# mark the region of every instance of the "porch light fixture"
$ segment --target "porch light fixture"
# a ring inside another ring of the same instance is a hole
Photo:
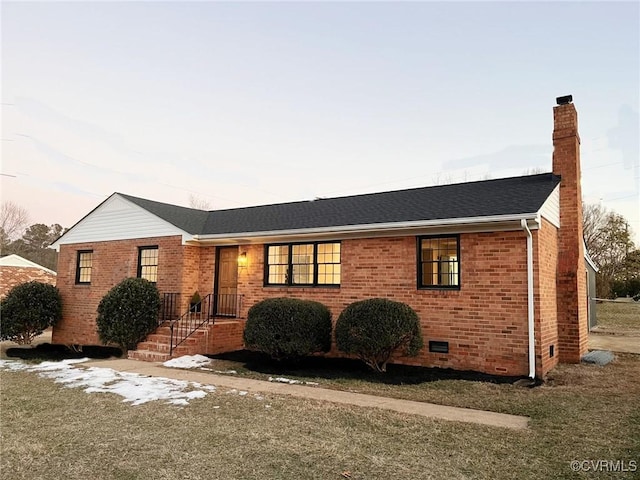
[[[247,267],[248,262],[247,258],[247,254],[246,252],[242,252],[238,257],[238,266],[241,268]]]

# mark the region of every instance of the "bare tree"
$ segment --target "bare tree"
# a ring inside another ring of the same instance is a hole
[[[621,215],[607,209],[599,204],[583,204],[583,233],[586,246],[590,256],[599,269],[597,280],[597,286],[598,296],[604,297],[611,295],[611,287],[613,282],[628,279],[629,270],[627,257],[635,249],[628,221]]]
[[[606,231],[607,216],[610,212],[600,204],[588,204],[583,202],[583,234],[586,246],[590,256],[598,266],[601,266],[600,258]]]
[[[548,171],[541,167],[531,167],[524,170],[523,175],[536,175],[546,173]]]
[[[26,209],[11,201],[4,201],[0,211],[0,228],[2,231],[2,236],[10,240],[20,237],[29,222],[29,215]]]
[[[191,208],[208,211],[211,210],[211,206],[209,202],[206,200],[202,198],[192,194],[190,194],[189,199],[189,205]]]

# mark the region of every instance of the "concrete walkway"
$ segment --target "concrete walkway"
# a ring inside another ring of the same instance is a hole
[[[110,368],[119,371],[137,373],[142,375],[153,376],[182,380],[252,392],[268,393],[293,396],[300,398],[373,408],[379,408],[404,413],[419,415],[431,418],[480,424],[522,430],[528,427],[528,417],[419,402],[340,391],[308,386],[286,384],[214,374],[195,370],[184,370],[165,367],[160,363],[147,362],[125,359],[101,360],[82,363],[77,366]]]
[[[637,330],[621,331],[622,330],[609,331],[601,327],[598,331],[592,331],[589,335],[589,350],[607,350],[620,353],[629,353],[640,354],[640,334]]]

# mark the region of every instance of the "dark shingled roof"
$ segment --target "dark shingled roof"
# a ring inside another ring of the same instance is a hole
[[[560,177],[548,173],[543,174],[394,191],[379,193],[278,204],[206,212],[122,195],[129,200],[191,234],[232,234],[371,224],[481,217],[489,216],[526,214],[538,212],[545,201],[560,181]]]
[[[197,234],[201,233],[206,222],[210,212],[163,203],[140,198],[120,193],[117,194],[168,222],[191,234]]]

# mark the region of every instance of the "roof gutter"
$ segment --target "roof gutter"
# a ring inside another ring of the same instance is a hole
[[[532,219],[538,226],[540,222],[540,216],[538,212],[532,213],[508,215],[500,215],[480,217],[472,217],[401,222],[375,223],[371,224],[349,225],[280,230],[246,232],[194,235],[194,240],[243,239],[254,237],[262,237],[296,235],[329,234],[357,233],[372,232],[384,230],[389,231],[433,227],[444,227],[461,225],[467,226],[509,222],[520,222]]]
[[[586,244],[586,243],[583,239],[584,251],[584,257],[587,262],[593,269],[596,273],[600,272],[598,267],[594,262],[589,253]]]
[[[535,341],[534,318],[534,290],[533,267],[533,242],[531,230],[530,230],[526,220],[522,218],[521,223],[522,229],[527,233],[527,274],[528,296],[528,348],[529,376],[532,380],[535,379]]]

